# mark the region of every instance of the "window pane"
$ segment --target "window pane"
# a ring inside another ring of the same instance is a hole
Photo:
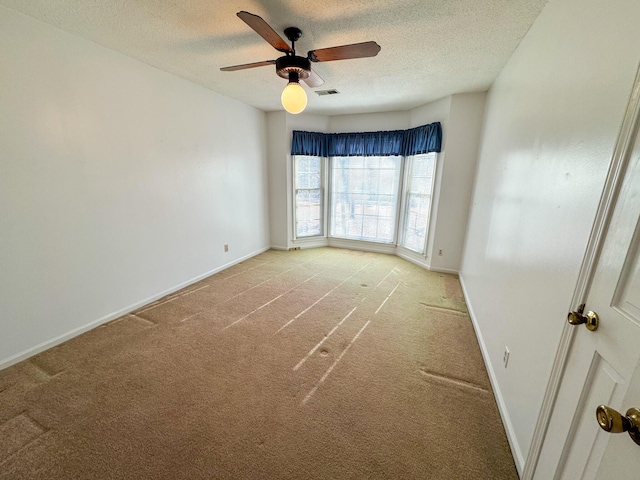
[[[365,157],[365,163],[364,161],[365,168],[369,170],[374,169],[378,169],[379,167],[380,161],[380,157]]]
[[[363,218],[363,227],[362,234],[363,238],[368,239],[376,239],[377,218],[374,216],[365,215]]]
[[[362,215],[355,215],[348,221],[347,226],[347,231],[346,238],[362,238]]]
[[[322,235],[323,214],[322,211],[323,195],[321,175],[322,169],[322,159],[318,157],[295,156],[295,184],[296,188],[295,197],[295,218],[296,238],[304,237]]]
[[[332,160],[332,170],[331,179],[332,183],[331,235],[335,237],[389,243],[394,241],[401,160],[400,157],[337,157]]]
[[[396,172],[392,170],[385,170],[380,172],[380,182],[379,193],[389,195],[395,195],[397,191],[397,183],[395,179]]]
[[[406,197],[404,224],[402,246],[420,253],[425,251],[431,202],[431,193],[435,168],[435,154],[431,153],[408,158],[410,172],[409,179],[409,186]]]
[[[297,188],[302,189],[310,188],[309,187],[309,177],[307,173],[305,172],[297,172],[297,177],[296,175],[297,183]]]
[[[299,157],[298,167],[298,171],[301,173],[308,173],[309,171],[309,167],[310,159],[307,157],[301,157],[300,159]]]
[[[320,188],[321,184],[321,177],[320,173],[310,173],[308,179],[308,188],[313,188],[315,189]]]
[[[400,157],[386,156],[384,157],[380,157],[380,168],[383,169],[395,169],[397,165],[397,161]]]

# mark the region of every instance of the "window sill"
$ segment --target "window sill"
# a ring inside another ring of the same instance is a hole
[[[345,239],[342,238],[328,237],[328,245],[334,247],[352,249],[379,253],[394,254],[396,253],[396,248],[395,244],[392,244]]]
[[[291,241],[291,245],[296,247],[305,248],[316,248],[328,246],[328,241],[327,237],[323,236],[315,236],[311,237],[304,237],[296,239]]]

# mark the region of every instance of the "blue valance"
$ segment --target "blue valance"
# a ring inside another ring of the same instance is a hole
[[[354,133],[332,133],[326,134],[328,146],[328,157],[347,156],[390,156],[401,155],[403,142],[403,131],[382,131],[378,132]]]
[[[324,133],[300,131],[293,131],[291,150],[291,155],[301,155],[326,157],[328,150],[327,142],[328,136]]]
[[[422,154],[432,152],[441,152],[442,131],[440,121],[433,123],[417,127],[404,131],[403,142],[403,156]]]
[[[328,157],[345,156],[407,156],[425,153],[441,151],[442,131],[440,121],[406,130],[351,133],[328,133],[297,131],[293,131],[291,155],[302,155]]]

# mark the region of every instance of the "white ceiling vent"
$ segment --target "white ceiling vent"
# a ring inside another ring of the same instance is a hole
[[[321,90],[315,91],[316,94],[320,96],[331,95],[339,94],[340,92],[335,89],[330,89],[328,90]]]

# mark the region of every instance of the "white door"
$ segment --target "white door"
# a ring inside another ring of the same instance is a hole
[[[581,479],[640,480],[640,448],[627,433],[610,434],[600,428],[596,419],[596,408],[603,403],[624,415],[629,407],[640,408],[640,142],[637,134],[640,108],[640,87],[636,84],[625,122],[627,131],[621,133],[617,150],[621,165],[619,181],[612,181],[616,193],[611,197],[608,229],[601,242],[601,247],[585,300],[585,312],[594,310],[599,316],[599,328],[592,332],[583,325],[571,327],[577,329],[570,352],[534,479],[543,480],[576,480]]]

